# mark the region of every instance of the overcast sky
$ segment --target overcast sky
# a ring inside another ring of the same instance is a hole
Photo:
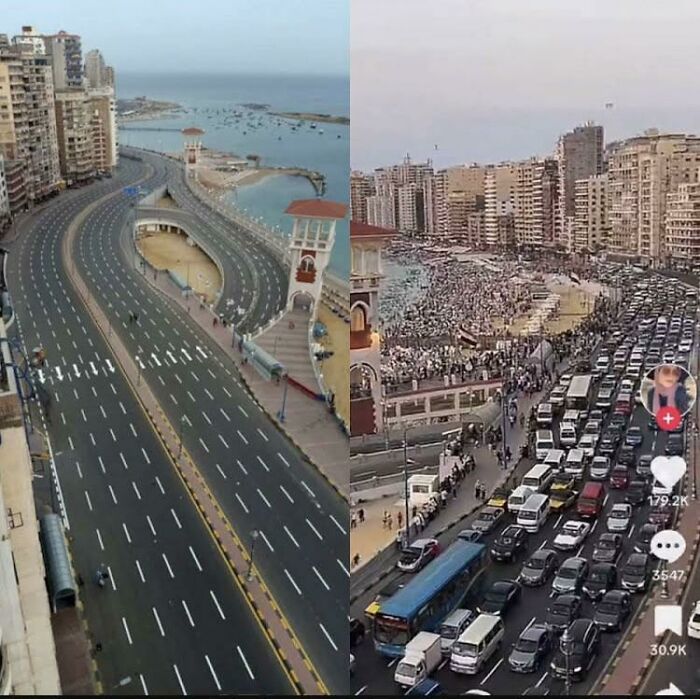
[[[122,0],[107,3],[94,0],[0,0],[0,32],[11,36],[20,32],[22,25],[34,25],[42,33],[54,33],[61,29],[82,35],[83,52],[92,48],[100,48],[107,62],[119,71],[185,72],[289,73],[310,74],[348,74],[349,0]]]
[[[605,125],[608,137],[619,138],[651,126],[700,133],[700,38],[700,2],[693,0],[466,0],[351,0],[351,73],[352,165],[365,169],[399,160],[407,151],[416,158],[432,157],[441,164],[526,157],[552,147],[558,133],[592,117]],[[605,110],[605,102],[614,102],[614,108]]]

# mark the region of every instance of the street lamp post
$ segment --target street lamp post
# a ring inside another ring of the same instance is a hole
[[[253,578],[252,573],[254,562],[255,543],[259,535],[259,531],[254,528],[251,532],[251,543],[249,564],[248,569],[247,576],[247,580],[250,582]]]
[[[573,639],[567,626],[561,638],[560,645],[561,651],[564,656],[565,662],[565,695],[569,696],[571,692],[571,685],[572,681],[571,674],[570,662],[573,646]]]
[[[277,414],[279,420],[283,423],[285,420],[285,414],[287,393],[288,383],[288,378],[286,373],[284,376],[283,394],[281,407]]]
[[[408,446],[407,441],[407,427],[404,425],[403,434],[403,446],[404,468],[404,494],[405,516],[405,545],[406,547],[410,546],[410,532],[409,509],[409,498],[408,475],[408,459],[407,450]]]
[[[180,419],[179,432],[179,442],[178,459],[181,457],[183,448],[183,443],[184,423],[185,415],[183,414]]]

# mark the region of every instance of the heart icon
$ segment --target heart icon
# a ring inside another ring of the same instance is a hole
[[[687,465],[684,459],[678,456],[669,457],[661,456],[657,456],[652,460],[650,468],[652,473],[657,481],[667,488],[671,489],[681,480],[687,469]]]

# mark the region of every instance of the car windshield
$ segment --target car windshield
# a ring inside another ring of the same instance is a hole
[[[598,544],[598,548],[603,549],[614,549],[615,547],[615,542],[611,539],[601,539]]]
[[[413,677],[418,669],[416,665],[410,664],[403,661],[398,664],[396,674],[405,677]]]
[[[526,567],[531,569],[540,570],[545,567],[545,558],[531,558],[526,565]]]
[[[575,579],[578,575],[578,569],[571,567],[562,567],[559,572],[558,577],[565,579]]]
[[[514,648],[518,651],[526,653],[531,653],[537,650],[538,645],[536,641],[531,639],[523,638],[519,638]]]
[[[632,576],[639,576],[643,575],[644,571],[644,567],[641,565],[631,564],[625,565],[625,574]]]
[[[411,547],[403,550],[401,558],[405,561],[411,561],[415,560],[419,558],[421,554],[421,550],[416,548]]]
[[[628,517],[629,515],[627,511],[623,510],[615,510],[613,509],[610,516],[613,518],[617,518],[624,519]]]
[[[602,613],[611,614],[617,613],[619,608],[618,604],[608,601],[601,601],[598,606],[598,611]]]
[[[500,602],[504,600],[507,594],[505,590],[501,589],[491,589],[486,593],[485,598],[488,601],[496,602]]]
[[[485,511],[480,514],[479,519],[483,521],[492,521],[494,518],[495,514],[492,512]]]
[[[453,626],[447,625],[442,625],[440,633],[441,637],[447,639],[454,639],[458,637],[458,628]]]
[[[452,652],[458,655],[472,657],[476,657],[478,654],[478,645],[471,643],[457,641],[452,647]]]
[[[589,580],[593,582],[603,582],[607,580],[608,574],[606,570],[593,570],[590,575]]]
[[[563,616],[568,617],[571,608],[567,605],[561,604],[555,604],[551,606],[549,611],[551,616]]]
[[[509,546],[513,544],[513,538],[509,536],[504,536],[506,537],[501,537],[500,542],[501,545],[505,546]]]

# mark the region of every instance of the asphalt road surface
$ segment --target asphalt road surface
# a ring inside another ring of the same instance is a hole
[[[452,672],[445,661],[434,675],[448,695],[461,694],[470,689],[478,689],[494,695],[514,695],[523,693],[526,688],[535,686],[548,688],[551,695],[563,695],[564,683],[555,679],[547,672],[552,652],[538,672],[529,675],[515,674],[508,669],[507,658],[511,647],[525,627],[532,623],[543,622],[551,597],[551,582],[539,588],[523,588],[521,600],[505,615],[506,632],[501,648],[476,676],[459,675]],[[374,651],[372,642],[368,635],[367,639],[353,650],[356,658],[356,671],[352,680],[352,691],[357,694],[396,694],[401,690],[392,682],[396,661],[385,658]],[[624,636],[624,628],[622,633],[603,633],[600,650],[584,681],[573,685],[572,694],[587,694]],[[604,511],[594,522],[594,528],[578,551],[559,553],[560,560],[577,554],[590,559],[594,545],[600,534],[606,531],[605,520],[613,505],[624,500],[625,491],[611,488],[608,484]],[[630,425],[640,425],[644,440],[636,454],[663,454],[667,436],[665,432],[656,432],[648,427],[648,413],[639,404],[634,409]],[[550,515],[544,527],[536,534],[529,535],[529,552],[551,545],[563,523],[570,519],[578,519],[574,510],[561,515]],[[650,504],[634,507],[632,523],[625,536],[624,548],[617,565],[621,565],[632,551],[636,532],[646,520]],[[516,579],[526,555],[513,564],[488,563],[485,583],[500,579]],[[363,619],[363,609],[371,602],[378,590],[402,575],[396,571],[359,599],[352,607],[351,615]],[[441,541],[443,548],[455,539],[459,529],[467,528],[470,523],[464,522],[445,534]],[[586,598],[580,616],[592,619],[594,604]],[[627,619],[627,629],[642,599],[643,594],[634,594],[633,598],[634,610]],[[484,538],[487,547],[504,525]]]
[[[89,203],[152,172],[145,189],[164,183],[170,172],[156,161],[150,171],[141,163],[124,158],[114,179],[61,195],[33,220],[11,251],[8,267],[9,282],[25,347],[45,346],[49,364],[36,376],[52,397],[49,427],[69,519],[75,565],[85,580],[83,595],[90,630],[104,648],[97,658],[107,691],[128,675],[134,681],[118,688],[121,693],[291,693],[290,683],[144,415],[68,281],[62,267],[60,242],[70,221]],[[79,230],[75,260],[103,308],[113,315],[113,328],[144,363],[143,375],[160,400],[174,425],[182,424],[184,442],[244,542],[254,528],[261,532],[255,562],[330,690],[347,688],[347,632],[345,615],[336,613],[341,599],[347,600],[348,572],[340,558],[347,512],[338,496],[275,428],[239,383],[232,365],[175,309],[149,289],[135,271],[126,267],[119,238],[130,210],[128,199],[120,195],[99,205]],[[109,567],[112,581],[102,590],[91,581],[100,562]],[[139,311],[139,324],[127,328],[128,309]]]

